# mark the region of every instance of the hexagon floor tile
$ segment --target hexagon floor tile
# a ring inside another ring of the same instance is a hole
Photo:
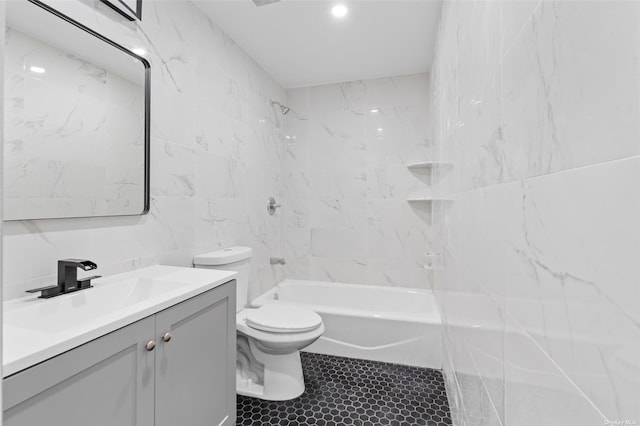
[[[237,395],[237,425],[299,425],[340,426],[344,425],[365,426],[390,425],[403,426],[415,425],[444,426],[452,425],[442,373],[437,370],[303,352],[301,356],[306,385],[305,393],[293,400],[280,402],[266,401]]]

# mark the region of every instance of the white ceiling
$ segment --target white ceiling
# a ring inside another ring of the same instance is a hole
[[[287,0],[257,8],[251,0],[191,0],[271,75],[283,87],[288,88],[416,73],[428,71],[432,62],[442,1],[438,0]],[[345,3],[350,10],[344,19],[336,19],[331,14],[331,8],[338,3]]]

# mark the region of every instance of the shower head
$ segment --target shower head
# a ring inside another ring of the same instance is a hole
[[[286,106],[285,106],[280,103],[276,101],[271,101],[272,106],[273,105],[277,105],[280,107],[281,111],[282,114],[285,115],[289,112],[290,112],[290,108]]]

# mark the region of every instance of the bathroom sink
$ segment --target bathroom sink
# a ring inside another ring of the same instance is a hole
[[[3,303],[3,377],[7,376],[110,332],[139,320],[227,282],[235,278],[236,272],[162,266],[155,266],[134,271],[93,280],[94,287],[49,299],[39,299],[35,295]]]
[[[189,284],[185,282],[162,281],[158,279],[142,278],[125,280],[107,285],[100,285],[100,279],[94,281],[94,288],[71,293],[64,297],[46,300],[47,303],[33,303],[35,299],[26,302],[23,308],[5,313],[5,323],[37,332],[56,333],[66,333],[69,329],[83,325],[88,322],[96,322],[114,312],[130,309],[144,303],[174,292],[178,293]]]

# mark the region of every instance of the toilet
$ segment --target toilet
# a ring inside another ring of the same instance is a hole
[[[236,279],[236,320],[237,342],[236,387],[238,394],[267,400],[281,401],[296,398],[304,392],[305,388],[300,355],[299,351],[316,341],[324,333],[324,325],[320,316],[312,310],[279,303],[267,304],[258,308],[247,308],[250,265],[252,249],[247,247],[231,247],[195,256],[193,263],[196,268],[227,270],[238,272]]]

